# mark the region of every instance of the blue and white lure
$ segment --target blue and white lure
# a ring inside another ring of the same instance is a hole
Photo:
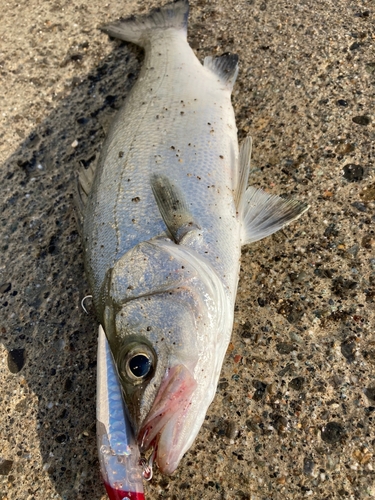
[[[151,469],[143,469],[139,451],[130,422],[125,411],[121,388],[112,356],[103,328],[99,325],[97,365],[97,439],[101,474],[110,500],[144,500],[143,485],[143,478],[150,479]]]

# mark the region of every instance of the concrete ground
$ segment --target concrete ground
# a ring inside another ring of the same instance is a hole
[[[146,489],[147,499],[248,499],[255,500],[304,499],[366,499],[375,497],[375,339],[374,170],[375,148],[375,41],[373,0],[192,0],[188,38],[199,59],[229,51],[239,54],[241,66],[233,97],[240,139],[251,133],[254,140],[252,183],[273,193],[288,194],[310,203],[311,210],[294,224],[266,240],[244,248],[232,342],[227,353],[218,390],[200,434],[172,477],[162,477],[157,471]],[[106,498],[99,476],[95,434],[96,324],[92,309],[89,317],[81,310],[80,299],[89,293],[82,263],[82,247],[75,225],[73,197],[77,167],[95,161],[109,123],[137,77],[143,57],[140,48],[110,40],[96,28],[101,24],[132,13],[148,11],[153,1],[20,0],[2,3],[0,30],[0,203],[1,207],[0,308],[0,499],[5,500],[97,500]]]

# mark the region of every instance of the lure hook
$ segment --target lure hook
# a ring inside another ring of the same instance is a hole
[[[155,450],[150,457],[148,462],[146,458],[141,458],[139,462],[143,470],[142,475],[144,479],[144,480],[149,481],[152,479],[153,475],[153,464],[155,456]]]
[[[89,298],[90,298],[94,297],[92,295],[88,295],[84,297],[81,301],[81,306],[83,310],[84,310],[86,314],[89,314],[87,310],[84,305],[84,301]]]

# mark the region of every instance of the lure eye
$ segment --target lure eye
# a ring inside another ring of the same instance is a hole
[[[147,355],[143,353],[138,353],[128,360],[128,371],[130,371],[132,375],[138,379],[140,378],[144,378],[150,373],[152,366],[151,359]]]

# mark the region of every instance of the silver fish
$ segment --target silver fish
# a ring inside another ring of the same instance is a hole
[[[196,437],[215,392],[223,361],[231,335],[242,245],[254,242],[271,234],[297,218],[308,208],[306,204],[278,197],[247,186],[250,168],[251,138],[246,139],[239,149],[231,93],[238,71],[238,56],[231,54],[205,58],[202,66],[187,42],[188,0],[178,0],[153,11],[148,15],[117,21],[102,28],[107,34],[143,46],[146,57],[138,79],[111,126],[96,169],[87,170],[80,175],[86,269],[99,322],[103,325],[119,372],[126,406],[142,451],[153,447],[156,462],[163,473],[171,474]]]

